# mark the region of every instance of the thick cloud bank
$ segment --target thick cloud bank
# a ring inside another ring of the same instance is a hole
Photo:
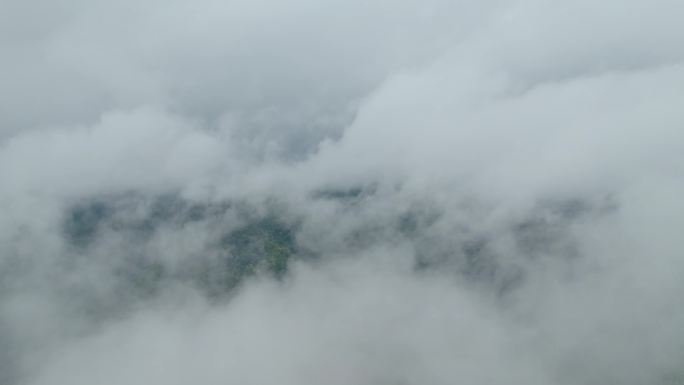
[[[152,384],[529,384],[533,385],[684,384],[684,368],[684,85],[684,2],[674,0],[544,1],[386,1],[240,0],[156,1],[5,0],[0,3],[0,327],[0,383],[9,385]]]

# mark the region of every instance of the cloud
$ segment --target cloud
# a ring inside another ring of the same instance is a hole
[[[673,0],[554,3],[542,0],[494,1],[230,1],[110,1],[6,2],[0,5],[0,40],[5,48],[0,68],[0,314],[0,382],[10,384],[161,383],[408,384],[495,383],[564,384],[677,384],[682,382],[684,264],[681,253],[684,134],[681,3]]]

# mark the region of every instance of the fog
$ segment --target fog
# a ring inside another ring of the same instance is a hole
[[[0,0],[0,385],[147,384],[410,384],[671,385],[684,383],[684,200],[684,3],[673,0],[579,0],[567,4],[542,0],[424,1],[200,0],[196,1]]]

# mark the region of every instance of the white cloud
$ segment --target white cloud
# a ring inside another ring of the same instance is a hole
[[[171,383],[398,384],[606,384],[681,383],[684,262],[681,243],[684,152],[684,87],[682,3],[675,0],[577,1],[566,4],[542,0],[492,1],[199,1],[147,1],[6,1],[0,4],[0,207],[0,341],[9,353],[0,353],[0,382],[11,384]],[[221,300],[203,294],[194,280],[222,277],[230,233],[270,214],[292,227],[273,231],[291,232],[302,253],[280,282],[258,273]]]

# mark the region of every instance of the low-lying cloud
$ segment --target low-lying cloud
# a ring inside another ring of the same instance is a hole
[[[6,1],[0,5],[0,248],[0,380],[3,384],[373,384],[684,384],[684,263],[680,231],[684,226],[684,108],[684,28],[679,20],[684,8],[677,0],[554,3],[540,0],[498,1],[229,1]]]

